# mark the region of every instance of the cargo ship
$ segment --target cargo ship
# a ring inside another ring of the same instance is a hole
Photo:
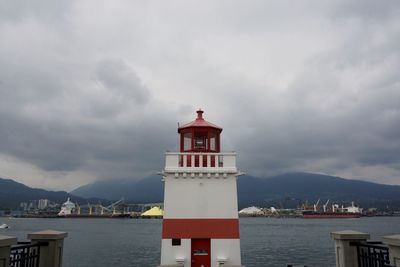
[[[100,205],[101,212],[97,213],[92,212],[92,206],[88,204],[89,209],[89,213],[85,214],[81,213],[81,209],[79,205],[74,203],[70,201],[69,197],[66,202],[62,204],[60,212],[57,215],[57,217],[64,218],[130,218],[130,214],[128,213],[117,213],[115,207],[115,206],[123,201],[123,199],[120,200],[114,203],[107,207],[102,206]]]
[[[343,212],[323,212],[306,211],[302,211],[303,217],[303,218],[308,219],[315,219],[334,218],[357,218],[361,217],[361,213]]]
[[[319,199],[315,205],[314,203],[313,209],[304,209],[302,210],[302,214],[303,218],[308,219],[321,219],[344,218],[357,218],[361,217],[362,213],[362,209],[358,207],[354,206],[354,202],[352,202],[352,205],[347,207],[339,206],[338,204],[334,204],[332,205],[330,210],[328,210],[327,206],[329,202],[329,199],[325,205],[324,204],[322,210],[318,209]]]

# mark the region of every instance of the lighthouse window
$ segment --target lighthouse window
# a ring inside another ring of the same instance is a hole
[[[172,246],[181,246],[181,239],[172,239]]]
[[[206,137],[202,136],[196,136],[195,141],[195,148],[198,149],[202,149],[206,148],[207,144],[207,140]]]
[[[184,150],[186,151],[191,149],[191,141],[192,137],[191,133],[188,133],[184,134]]]
[[[210,137],[210,150],[216,150],[216,138],[215,136],[216,135]]]
[[[196,138],[195,143],[195,148],[204,148],[204,139],[200,138]]]

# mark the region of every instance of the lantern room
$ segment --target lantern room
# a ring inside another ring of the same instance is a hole
[[[222,128],[215,125],[203,119],[203,112],[201,109],[197,111],[197,118],[193,121],[186,124],[178,128],[178,132],[180,135],[180,152],[211,152],[220,153],[220,133],[222,132]]]

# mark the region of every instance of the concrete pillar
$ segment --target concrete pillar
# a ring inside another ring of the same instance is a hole
[[[17,239],[16,237],[6,236],[0,235],[0,267],[8,267],[10,264],[10,252],[11,246],[17,243]]]
[[[61,267],[62,265],[63,247],[64,239],[69,235],[65,232],[61,232],[52,230],[45,230],[28,234],[27,238],[34,242],[48,242],[48,246],[41,246],[40,251],[40,263],[39,267]]]
[[[390,264],[397,267],[400,267],[400,234],[396,235],[386,236],[383,237],[383,242],[389,246],[389,250]]]
[[[357,251],[356,247],[350,245],[351,242],[356,242],[369,240],[370,236],[369,234],[351,230],[341,231],[333,232],[329,235],[334,239],[335,243],[336,267],[358,267],[357,258]]]

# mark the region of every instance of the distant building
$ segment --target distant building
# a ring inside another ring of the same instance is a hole
[[[34,201],[30,201],[28,205],[28,210],[32,210],[37,208],[36,202]]]
[[[38,209],[45,209],[49,206],[50,202],[48,199],[41,199],[39,200],[38,201]]]
[[[23,211],[27,211],[28,209],[28,204],[25,202],[21,202],[20,205],[20,209]]]

